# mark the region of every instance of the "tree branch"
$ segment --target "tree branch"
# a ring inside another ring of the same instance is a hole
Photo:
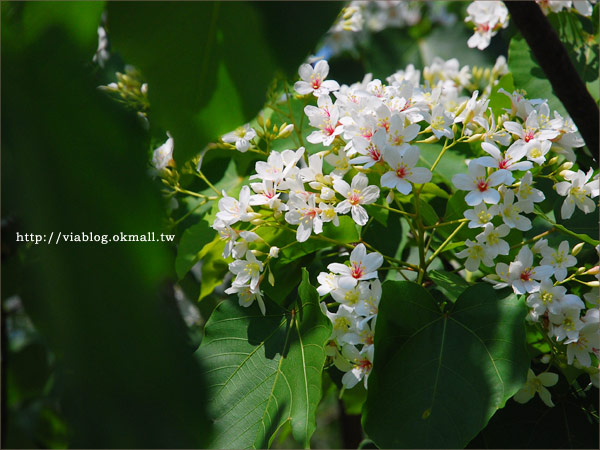
[[[525,39],[537,61],[549,80],[555,93],[566,109],[577,126],[593,157],[597,162],[599,147],[599,130],[600,114],[599,109],[576,70],[557,34],[537,4],[533,1],[504,1],[515,24]]]

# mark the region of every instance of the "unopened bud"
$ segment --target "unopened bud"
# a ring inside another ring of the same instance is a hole
[[[266,222],[261,218],[255,218],[251,220],[250,223],[254,225],[260,225]]]
[[[391,189],[386,197],[386,202],[389,204],[393,202],[394,198],[394,191],[392,190]]]
[[[457,116],[465,109],[467,104],[467,100],[466,100],[461,103],[457,109],[454,114]]]
[[[571,253],[573,256],[577,256],[577,254],[579,254],[585,243],[583,242],[579,242],[581,243],[576,244],[571,251]]]
[[[278,247],[274,246],[272,246],[269,251],[269,256],[272,258],[278,258],[279,252],[280,249]]]
[[[270,286],[274,286],[275,283],[275,279],[273,274],[270,270],[268,276],[268,282],[272,285]]]
[[[267,118],[265,122],[265,124],[266,128],[270,128],[271,126],[271,122],[270,118]]]
[[[585,275],[598,275],[596,274],[600,273],[600,265],[599,267],[598,265],[591,268],[587,271],[586,270]]]
[[[148,93],[148,85],[147,83],[143,83],[140,89],[141,93],[144,94],[144,95]]]
[[[482,140],[483,134],[479,133],[480,134],[475,134],[468,138],[466,141],[468,143],[474,142]]]
[[[546,354],[541,357],[541,361],[543,364],[547,364],[549,363],[551,359],[551,355],[550,354]]]
[[[423,143],[434,143],[438,141],[439,139],[434,135],[433,135],[428,138],[424,140],[418,142]]]
[[[264,119],[261,113],[257,117],[257,122],[260,127],[264,127]]]
[[[483,78],[485,79],[489,78],[490,74],[491,73],[490,68],[486,68],[483,72]]]
[[[273,128],[273,133],[278,133],[279,129],[276,123],[275,125],[274,123]]]
[[[573,163],[569,161],[567,161],[560,166],[558,170],[562,171],[566,170],[570,170],[573,166]]]
[[[557,163],[559,158],[558,156],[555,156],[551,158],[548,162],[549,165],[553,165]]]
[[[282,139],[285,138],[289,137],[292,133],[294,129],[294,128],[293,124],[288,124],[284,126],[282,124],[282,126],[277,137]]]
[[[454,123],[452,127],[452,131],[453,135],[456,135],[458,127],[458,124]]]
[[[583,283],[586,285],[590,287],[600,287],[600,281],[596,280],[594,280],[589,282]]]
[[[580,267],[576,270],[576,274],[579,275],[581,275],[585,273],[586,272],[586,268],[584,267]]]

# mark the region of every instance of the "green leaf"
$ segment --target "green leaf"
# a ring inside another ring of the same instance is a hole
[[[224,260],[222,256],[225,244],[225,242],[220,240],[216,240],[206,245],[206,253],[202,257],[203,262],[201,272],[202,276],[200,290],[199,301],[211,294],[216,287],[223,283],[223,280],[228,271],[228,265]]]
[[[176,161],[183,162],[202,150],[207,143],[247,122],[258,113],[265,101],[268,86],[278,70],[298,67],[310,52],[320,35],[312,32],[294,43],[298,34],[296,30],[310,24],[309,15],[303,13],[304,23],[299,23],[297,17],[288,13],[288,8],[258,6],[251,2],[151,2],[147,3],[109,3],[108,12],[112,44],[127,62],[140,68],[149,85],[149,99],[151,104],[150,123],[170,131],[175,141],[174,156]],[[316,28],[325,31],[324,21],[335,16],[339,6],[328,2]],[[271,26],[282,30],[276,38],[270,35]],[[290,45],[285,46],[285,54],[280,50],[283,42]]]
[[[489,99],[490,99],[489,106],[492,110],[493,113],[496,118],[505,113],[506,111],[511,109],[511,100],[506,94],[498,92],[501,88],[510,94],[515,90],[512,73],[508,73],[500,78],[497,84],[493,86]]]
[[[508,64],[513,76],[515,88],[525,90],[526,94],[526,98],[531,99],[539,98],[544,99],[548,99],[548,104],[551,109],[556,110],[563,116],[567,115],[566,111],[559,99],[553,93],[552,85],[547,79],[543,71],[536,61],[528,45],[522,36],[518,35],[511,39],[509,50]]]
[[[470,286],[463,278],[453,273],[444,271],[432,271],[427,273],[429,277],[435,284],[452,302],[456,302],[456,299]]]
[[[207,370],[205,374],[209,385],[209,414],[213,420],[215,430],[211,448],[266,448],[272,441],[274,435],[283,424],[290,421],[294,438],[305,447],[309,446],[310,438],[315,429],[315,411],[321,396],[321,376],[325,359],[324,347],[331,335],[331,323],[321,312],[318,293],[308,280],[308,272],[304,269],[302,282],[299,287],[300,307],[291,313],[266,300],[267,315],[262,316],[256,303],[248,308],[241,308],[233,297],[219,305],[207,323],[204,338],[198,352]]]
[[[199,254],[204,247],[214,239],[215,235],[215,231],[210,227],[206,221],[201,221],[185,230],[178,245],[175,263],[175,267],[178,278],[181,280],[199,259]]]
[[[363,421],[367,434],[381,448],[462,448],[486,425],[491,416],[525,383],[529,360],[525,346],[525,321],[526,307],[513,295],[504,295],[487,284],[474,285],[462,293],[450,311],[442,313],[428,291],[415,283],[387,281],[384,285],[377,323],[374,366],[369,381],[368,397],[364,412]]]

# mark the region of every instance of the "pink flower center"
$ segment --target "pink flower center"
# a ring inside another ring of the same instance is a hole
[[[476,31],[481,32],[486,32],[490,30],[489,24],[485,23],[486,24],[481,24],[477,26]]]
[[[526,269],[521,273],[520,278],[523,281],[530,281],[532,273],[531,269]]]
[[[312,81],[311,85],[313,90],[319,89],[322,83],[320,78],[319,77],[315,77]]]
[[[354,206],[360,204],[360,192],[351,192],[348,198],[349,203]]]
[[[372,367],[372,363],[367,359],[364,359],[359,361],[359,368],[365,371],[365,372],[369,372],[370,371]]]
[[[314,209],[310,209],[307,213],[306,211],[306,216],[311,218],[314,219],[314,218],[317,214],[317,211]]]
[[[366,139],[370,140],[373,134],[372,130],[370,129],[364,129],[360,131],[363,133],[360,135]]]
[[[371,157],[374,161],[379,162],[381,159],[381,154],[377,147],[372,145],[370,145],[367,149]]]
[[[488,189],[489,185],[487,181],[488,180],[480,179],[477,182],[477,188],[480,192],[484,192]]]
[[[335,128],[333,125],[329,124],[327,125],[326,125],[324,129],[323,128],[324,133],[328,135],[329,136],[333,135],[334,131],[335,133]]]
[[[535,137],[535,130],[530,129],[526,129],[528,130],[525,132],[524,138],[523,138],[525,142],[529,142],[531,140]]]
[[[407,169],[405,165],[401,165],[395,170],[396,174],[399,178],[403,179],[408,173]]]
[[[498,165],[499,169],[508,169],[508,168],[510,165],[510,159],[504,159],[500,161]]]
[[[359,261],[358,263],[354,262],[353,261],[351,268],[351,276],[356,279],[361,279],[364,274],[364,267]]]

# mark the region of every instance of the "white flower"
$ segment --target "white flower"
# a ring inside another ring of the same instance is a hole
[[[383,154],[386,146],[387,134],[384,129],[378,129],[371,138],[370,140],[360,137],[353,139],[354,146],[353,147],[360,155],[350,160],[350,164],[364,164],[363,168],[370,168],[375,164],[383,161]]]
[[[566,219],[571,217],[576,206],[586,214],[593,212],[596,207],[595,202],[588,197],[598,197],[599,187],[599,183],[598,178],[588,182],[593,174],[593,169],[590,169],[587,174],[580,170],[574,172],[569,170],[565,173],[564,177],[567,181],[560,182],[555,185],[558,194],[566,197],[561,208],[561,218]]]
[[[378,187],[373,185],[369,186],[367,176],[359,172],[352,180],[351,185],[341,179],[335,179],[333,185],[334,189],[347,199],[336,205],[335,212],[340,214],[344,214],[351,210],[353,220],[359,225],[364,226],[368,220],[368,216],[366,211],[361,205],[374,203],[379,197],[380,191]]]
[[[540,116],[546,117],[544,113],[548,108],[544,102],[545,108],[541,109],[541,113],[535,110],[530,111],[525,122],[525,126],[513,121],[505,121],[503,125],[506,130],[519,138],[515,143],[521,145],[528,143],[534,139],[541,141],[554,139],[558,136],[559,132],[555,130],[542,128],[544,124],[540,122]]]
[[[456,254],[457,257],[462,258],[467,257],[465,264],[466,269],[472,272],[478,271],[481,262],[482,262],[489,267],[493,265],[493,260],[494,256],[489,247],[479,240],[475,242],[468,239],[464,242],[467,248]]]
[[[346,154],[345,149],[339,149],[337,156],[335,153],[331,153],[325,157],[325,160],[335,168],[331,175],[342,176],[348,172],[351,167],[349,159]]]
[[[361,243],[355,247],[350,256],[350,266],[338,263],[332,263],[328,265],[328,269],[332,272],[340,275],[337,281],[340,288],[347,289],[352,289],[360,281],[368,280],[377,278],[377,269],[383,264],[383,256],[379,253],[375,252],[367,254],[365,246]]]
[[[502,1],[474,1],[468,6],[467,11],[468,16],[465,18],[465,22],[472,22],[475,26],[474,30],[475,34],[469,38],[467,43],[470,48],[476,48],[482,50],[488,47],[492,36],[496,34],[498,29],[505,28],[508,24],[508,10]]]
[[[532,187],[532,174],[528,171],[522,177],[518,186],[515,190],[521,210],[526,213],[531,213],[534,209],[534,203],[542,202],[545,198],[545,195],[539,190]]]
[[[364,292],[359,302],[356,306],[355,310],[358,315],[365,318],[359,322],[359,326],[373,318],[372,327],[374,327],[377,314],[378,314],[378,308],[382,293],[382,287],[381,282],[377,279],[375,279],[370,282],[369,288],[366,288],[366,283],[359,283]]]
[[[329,70],[328,61],[322,60],[317,62],[314,68],[309,64],[302,64],[299,69],[299,73],[301,80],[295,83],[294,86],[295,91],[302,95],[306,95],[311,93],[315,96],[318,97],[324,94],[329,94],[329,92],[339,90],[339,84],[333,80],[326,80]]]
[[[594,353],[597,358],[600,356],[600,337],[598,325],[599,325],[599,309],[589,309],[583,319],[584,325],[580,331],[577,340],[566,340],[567,348],[567,360],[569,364],[573,364],[575,357],[580,365],[586,367],[590,367],[591,363],[590,353]]]
[[[426,115],[426,121],[430,124],[433,134],[439,139],[445,136],[450,139],[453,138],[454,134],[451,129],[454,119],[451,113],[446,110],[442,104],[438,103],[434,107],[431,113]]]
[[[294,225],[299,224],[296,236],[298,242],[304,242],[309,238],[313,230],[317,234],[322,233],[323,222],[319,215],[320,211],[315,205],[315,196],[311,194],[306,202],[302,197],[292,193],[288,202],[289,211],[285,214],[285,220],[289,223]]]
[[[497,170],[488,177],[484,167],[474,160],[469,163],[468,169],[470,174],[457,174],[453,176],[452,181],[457,189],[470,191],[465,198],[466,203],[470,206],[475,206],[483,202],[490,204],[497,204],[500,199],[500,194],[493,187],[512,179],[510,172],[504,169]]]
[[[171,162],[173,158],[173,154],[174,142],[169,132],[167,132],[168,139],[161,146],[154,150],[152,159],[153,165],[157,170],[162,170],[166,168]]]
[[[420,130],[420,126],[417,124],[411,124],[405,127],[405,114],[394,114],[391,118],[387,136],[389,145],[393,147],[400,147],[412,141],[418,134]]]
[[[484,98],[477,100],[478,93],[477,89],[472,95],[472,96],[467,102],[465,108],[454,118],[454,123],[460,123],[469,124],[470,122],[474,122],[482,126],[488,122],[484,115],[488,108],[489,100]]]
[[[252,252],[248,251],[246,254],[246,260],[241,260],[243,259],[236,260],[229,264],[229,270],[237,276],[233,284],[236,286],[244,285],[250,281],[250,290],[255,291],[259,283],[260,275],[263,269],[263,265],[261,261],[257,260]]]
[[[231,225],[239,221],[249,221],[256,217],[249,205],[250,195],[250,188],[247,186],[243,186],[239,195],[239,201],[232,197],[230,197],[223,191],[223,197],[219,200],[218,205],[219,211],[216,215],[217,218],[223,221],[226,225]]]
[[[251,140],[256,137],[256,131],[251,128],[249,124],[245,124],[237,129],[222,136],[223,142],[228,143],[234,143],[237,150],[243,153],[249,149]]]
[[[401,152],[397,149],[388,149],[384,155],[384,159],[390,166],[392,170],[381,176],[380,184],[384,187],[395,188],[404,195],[408,195],[412,190],[412,186],[410,182],[417,184],[423,184],[429,182],[432,178],[432,174],[429,169],[415,166],[419,159],[420,153],[417,146],[410,146]]]
[[[504,196],[503,203],[499,205],[499,210],[505,224],[512,228],[516,228],[522,231],[530,230],[532,227],[531,221],[526,217],[518,214],[523,211],[521,201],[514,202],[514,192],[508,188],[507,190],[503,192]]]
[[[272,258],[278,258],[279,254],[280,248],[279,248],[275,246],[271,246],[269,252],[269,257]]]
[[[310,187],[319,191],[326,184],[331,185],[332,181],[330,175],[324,176],[323,171],[323,156],[316,154],[309,156],[309,163],[307,168],[300,169],[299,175],[304,182],[308,182]]]
[[[533,267],[533,254],[527,246],[523,246],[519,252],[515,261],[511,262],[508,268],[508,277],[515,293],[520,294],[530,293],[538,291],[540,285],[539,280],[548,279],[553,273],[553,267],[545,265]]]
[[[534,310],[529,314],[536,322],[539,316],[543,316],[547,311],[551,314],[557,316],[562,313],[563,308],[583,308],[583,304],[579,298],[572,294],[567,294],[566,288],[562,286],[554,286],[552,280],[548,278],[541,281],[539,291],[528,296],[526,304]]]
[[[235,259],[240,259],[245,255],[248,250],[248,243],[253,242],[259,239],[259,237],[256,233],[249,231],[241,231],[239,234],[239,238],[242,241],[236,241],[234,245],[232,250],[232,254]]]
[[[533,167],[532,163],[527,161],[519,162],[525,155],[527,150],[522,146],[511,145],[505,152],[504,156],[494,144],[483,142],[481,145],[482,149],[492,156],[476,158],[476,161],[485,167],[490,167],[500,169],[505,169],[510,171],[519,170],[527,170]]]
[[[225,293],[230,294],[238,293],[239,305],[245,307],[249,307],[256,300],[258,304],[261,312],[265,316],[266,310],[264,302],[261,291],[257,289],[253,290],[249,285],[237,285],[234,283],[231,287],[225,290]]]
[[[539,264],[546,264],[554,267],[555,271],[554,275],[557,281],[561,281],[564,280],[567,274],[567,268],[577,264],[577,259],[569,253],[569,244],[566,240],[561,242],[557,250],[552,249],[551,247],[547,247],[541,250],[543,258]]]
[[[526,403],[534,397],[536,393],[537,393],[545,404],[550,407],[554,406],[552,401],[550,392],[545,388],[547,387],[554,386],[558,381],[558,375],[555,373],[545,372],[536,376],[530,368],[528,372],[526,384],[514,395],[513,399],[520,403]]]
[[[353,345],[347,344],[342,347],[342,355],[348,359],[353,365],[353,367],[350,371],[346,372],[342,378],[342,383],[345,388],[349,389],[353,387],[362,380],[364,380],[364,386],[367,387],[367,383],[368,377],[372,368],[372,355],[369,355],[369,351],[360,351]]]
[[[510,250],[508,243],[501,238],[507,236],[510,231],[509,225],[503,224],[495,228],[491,222],[484,225],[484,231],[475,237],[478,241],[486,244],[489,252],[494,259],[497,255],[508,255]]]
[[[468,227],[473,228],[483,227],[491,221],[493,217],[497,215],[499,210],[497,205],[493,205],[488,209],[485,203],[480,203],[473,208],[475,209],[469,209],[464,212],[464,217],[469,220]]]
[[[539,165],[543,164],[546,160],[545,155],[549,152],[552,142],[547,140],[541,141],[537,139],[533,139],[523,146],[526,153],[527,159],[536,163]]]
[[[357,317],[353,310],[344,304],[340,305],[336,313],[332,313],[327,310],[325,303],[321,303],[321,307],[323,312],[331,321],[333,325],[331,339],[335,339],[339,342],[345,334],[354,330],[357,325]]]
[[[570,298],[566,301],[563,301],[563,304],[559,314],[548,313],[548,317],[551,325],[550,336],[555,336],[558,341],[566,340],[574,343],[579,337],[580,330],[586,325],[580,319],[580,314],[585,305],[583,303],[578,297],[574,296],[576,298]]]
[[[323,296],[329,293],[333,290],[339,288],[338,281],[338,276],[334,274],[325,272],[322,272],[318,275],[317,280],[320,284],[317,289],[318,295]]]

